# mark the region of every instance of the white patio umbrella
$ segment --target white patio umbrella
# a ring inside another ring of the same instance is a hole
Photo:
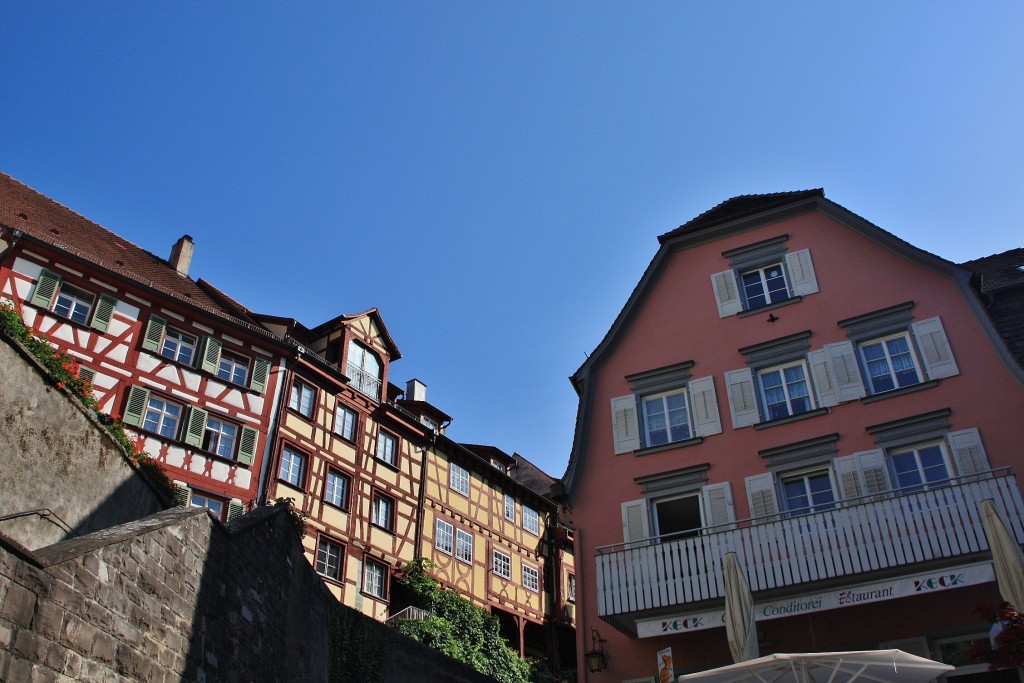
[[[1002,517],[995,508],[991,500],[983,500],[982,505],[984,530],[992,553],[998,588],[1003,599],[1017,609],[1024,609],[1024,556],[1013,534],[1009,532]]]
[[[925,683],[955,667],[893,649],[889,650],[812,653],[774,654],[749,661],[700,672],[680,676],[677,680],[684,683]]]
[[[738,663],[758,658],[759,654],[752,596],[747,580],[740,566],[735,552],[728,552],[724,558],[725,606],[725,620],[727,637],[733,660]]]

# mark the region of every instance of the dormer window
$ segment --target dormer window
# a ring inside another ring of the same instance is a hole
[[[347,368],[346,374],[350,377],[352,386],[357,390],[375,400],[379,401],[380,397],[382,373],[380,360],[368,348],[352,340],[349,346]]]

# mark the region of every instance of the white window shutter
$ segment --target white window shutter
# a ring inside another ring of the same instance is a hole
[[[743,311],[742,302],[738,288],[735,274],[731,269],[711,275],[714,294],[721,319]]]
[[[777,514],[778,508],[773,474],[771,472],[750,476],[745,479],[751,516],[759,521],[768,521],[760,518],[764,518]]]
[[[947,438],[953,454],[953,458],[960,476],[964,476],[987,472],[990,468],[986,453],[981,441],[977,427],[948,433]]]
[[[694,431],[696,436],[707,436],[722,433],[722,428],[713,375],[693,380],[689,384],[690,397],[694,418]]]
[[[734,430],[757,423],[760,419],[755,394],[754,384],[752,371],[748,368],[725,372],[725,380],[728,394],[731,418]]]
[[[828,357],[831,368],[836,381],[837,401],[842,402],[859,399],[867,395],[852,341],[825,344],[824,349]]]
[[[835,381],[827,353],[824,349],[809,352],[808,359],[819,406],[830,407],[838,404],[838,395]]]
[[[805,249],[786,254],[786,260],[791,280],[790,287],[792,295],[797,296],[812,294],[819,291],[809,249]]]
[[[649,528],[647,514],[647,499],[624,502],[621,506],[623,523],[623,540],[627,543],[646,539],[649,535]]]
[[[864,495],[863,487],[858,469],[856,458],[854,455],[849,455],[835,458],[833,463],[840,490],[841,495],[844,500],[849,500],[858,498]]]
[[[704,527],[714,527],[727,524],[735,521],[735,510],[731,490],[731,483],[727,482],[707,485],[702,488],[702,502],[704,514]]]
[[[636,401],[634,395],[630,395],[612,398],[611,403],[613,433],[615,448],[615,454],[619,454],[634,451],[640,449],[640,441]]]
[[[950,346],[939,317],[935,317],[913,323],[912,328],[917,344],[923,355],[929,379],[938,379],[958,375],[959,371],[952,354]]]
[[[883,449],[874,449],[854,454],[863,486],[863,490],[866,495],[883,494],[891,489],[887,463]]]

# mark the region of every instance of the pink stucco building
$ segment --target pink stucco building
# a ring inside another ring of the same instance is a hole
[[[753,592],[761,653],[894,647],[957,664],[961,676],[979,670],[956,658],[991,626],[974,609],[1000,600],[979,512],[981,500],[992,499],[1020,541],[1024,541],[1020,487],[1015,476],[1024,461],[1024,374],[992,324],[967,269],[918,249],[813,191],[734,197],[659,238],[659,249],[602,342],[571,378],[580,398],[574,445],[564,482],[577,530],[578,652],[591,650],[598,635],[607,658],[604,670],[591,674],[580,656],[581,681],[657,680],[658,652],[671,647],[676,674],[731,663],[723,621],[722,556],[736,551]],[[1014,671],[986,675],[1017,680]]]

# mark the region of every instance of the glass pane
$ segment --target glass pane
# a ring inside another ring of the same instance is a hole
[[[748,308],[755,308],[766,305],[768,301],[762,281],[761,276],[763,272],[759,270],[750,273],[744,274],[742,280]]]
[[[764,270],[768,293],[768,300],[772,303],[783,301],[789,298],[781,265],[775,265]]]

